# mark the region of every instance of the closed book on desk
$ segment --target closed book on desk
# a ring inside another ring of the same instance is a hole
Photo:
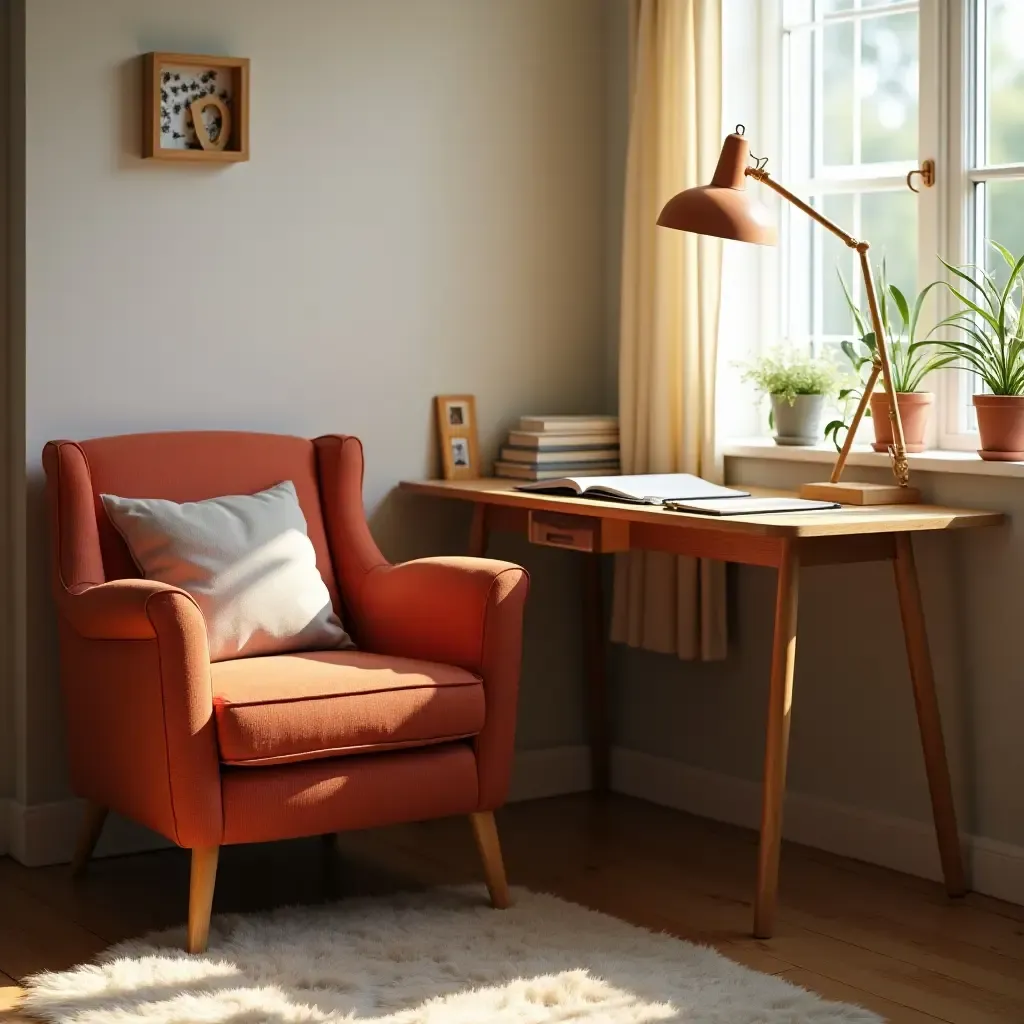
[[[501,452],[503,461],[551,467],[556,466],[567,466],[579,464],[619,464],[619,450],[617,446],[579,449],[561,449],[542,451],[536,449],[520,448],[513,446],[504,446]]]
[[[539,491],[640,504],[660,505],[667,501],[706,498],[749,497],[749,492],[733,489],[712,483],[690,474],[660,474],[601,476],[589,480],[578,478],[595,475],[576,472],[572,476],[551,477],[532,484],[522,485],[519,489],[526,491]]]
[[[618,463],[603,463],[590,466],[574,466],[571,470],[559,465],[548,467],[500,461],[494,463],[494,472],[497,477],[530,481],[542,481],[564,479],[566,472],[572,472],[575,477],[581,477],[606,475],[618,468]]]
[[[693,513],[716,516],[757,515],[796,512],[811,512],[840,509],[841,505],[834,502],[810,499],[783,497],[751,497],[730,497],[669,501],[664,503],[664,507],[672,511]]]

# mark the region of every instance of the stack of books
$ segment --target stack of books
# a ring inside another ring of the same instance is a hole
[[[510,431],[507,444],[501,448],[501,459],[495,463],[495,476],[532,481],[548,480],[568,476],[606,476],[619,474],[619,430],[617,416],[525,416],[520,419],[519,429]]]

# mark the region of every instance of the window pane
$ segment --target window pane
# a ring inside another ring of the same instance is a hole
[[[798,346],[807,344],[814,332],[814,273],[812,269],[812,255],[817,231],[821,230],[811,219],[787,203],[780,208],[782,234],[785,239],[786,273],[786,305],[784,311],[783,327],[787,341]]]
[[[984,210],[985,237],[980,240],[986,251],[984,255],[985,264],[1000,283],[1006,282],[1009,270],[1002,257],[987,244],[988,240],[994,240],[1006,248],[1018,259],[1024,255],[1024,180],[1001,180],[978,184],[976,188],[976,196],[980,210]]]
[[[862,20],[861,63],[858,84],[861,107],[861,163],[881,162],[913,159],[917,153],[918,89],[919,71],[918,48],[918,15],[914,12],[867,19]]]
[[[1024,4],[1019,0],[987,0],[986,32],[987,108],[985,115],[987,126],[987,162],[997,164],[1024,161]]]
[[[791,166],[804,178],[813,178],[829,168],[844,168],[917,159],[919,54],[917,11],[872,16],[862,8],[857,16],[837,21],[811,23],[788,31],[784,117],[790,127],[786,134]]]
[[[817,248],[821,255],[821,267],[823,322],[822,326],[825,334],[847,337],[853,332],[852,318],[839,281],[840,271],[856,302],[860,300],[861,292],[856,275],[855,252],[829,232],[815,226],[816,237],[819,241]],[[822,213],[845,230],[852,231],[854,226],[854,212],[855,198],[851,195],[831,195],[823,197]]]
[[[823,160],[826,165],[845,165],[854,163],[854,109],[855,105],[854,78],[854,22],[842,22],[815,31],[823,31],[822,76],[823,95],[820,129],[822,138]]]
[[[918,208],[915,195],[906,190],[863,194],[861,198],[861,220],[860,235],[871,244],[870,255],[873,270],[885,260],[888,281],[900,289],[911,304],[917,292],[917,250]]]

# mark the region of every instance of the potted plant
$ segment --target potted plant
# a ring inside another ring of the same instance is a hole
[[[781,445],[809,445],[817,443],[821,437],[820,428],[825,397],[831,393],[837,382],[838,376],[835,366],[826,360],[790,351],[776,351],[762,356],[746,364],[742,379],[753,384],[759,393],[769,396],[771,403],[769,423],[774,429],[774,443]]]
[[[932,282],[919,293],[911,309],[902,291],[887,281],[885,261],[879,271],[879,317],[886,340],[893,386],[908,452],[924,451],[929,414],[935,394],[921,389],[925,379],[933,371],[954,361],[956,357],[944,351],[935,352],[935,342],[917,339],[921,313],[928,293],[941,282]],[[840,346],[864,385],[866,373],[870,371],[878,357],[875,333],[871,327],[869,315],[857,307],[843,276],[839,272],[839,279],[859,337],[859,341],[844,340]],[[869,398],[869,412],[874,428],[875,439],[871,446],[875,451],[886,452],[893,443],[889,395],[882,389],[876,389]],[[838,446],[838,431],[848,426],[841,419],[828,424],[826,432]],[[840,400],[860,396],[862,392],[854,387],[839,391]]]
[[[981,379],[987,391],[973,395],[981,442],[980,457],[989,461],[1024,461],[1024,323],[1021,318],[1022,280],[1024,276],[1024,257],[1017,259],[1002,245],[989,241],[1009,267],[1009,278],[1000,288],[991,274],[976,266],[955,267],[941,260],[948,271],[970,286],[977,300],[971,299],[951,283],[943,282],[964,308],[940,322],[936,329],[950,327],[960,332],[960,339],[942,339],[937,342],[953,358],[962,360],[968,370]]]

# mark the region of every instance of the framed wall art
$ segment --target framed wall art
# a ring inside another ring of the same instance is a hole
[[[465,479],[479,478],[479,449],[475,402],[474,396],[466,395],[435,396],[435,403],[444,479],[448,480]]]
[[[156,159],[201,162],[236,162],[249,160],[249,59],[173,53],[153,52],[143,55],[143,157]]]

